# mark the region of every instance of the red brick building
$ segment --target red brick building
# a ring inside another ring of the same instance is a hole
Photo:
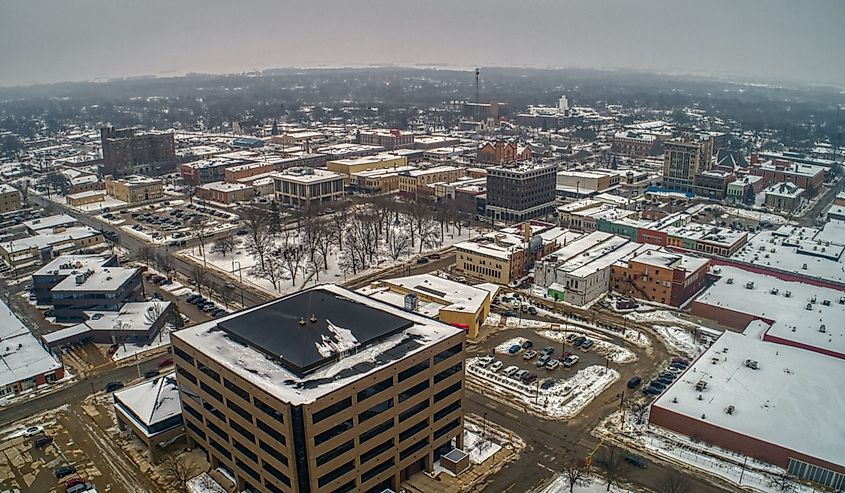
[[[684,255],[660,249],[658,250],[649,250],[626,261],[622,260],[611,266],[611,285],[613,290],[624,295],[678,307],[682,305],[705,286],[706,274],[709,264],[708,259]]]

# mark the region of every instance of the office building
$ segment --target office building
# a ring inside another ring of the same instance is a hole
[[[543,216],[554,211],[557,165],[525,165],[513,168],[497,167],[488,168],[487,183],[487,210],[489,215],[493,216],[496,220],[509,221],[522,221]]]
[[[465,331],[333,285],[322,285],[219,319],[174,332],[171,337],[188,442],[206,452],[213,469],[222,468],[235,482],[226,487],[262,493],[291,492],[381,492],[389,488],[397,492],[401,481],[422,470],[431,471],[439,457],[463,445],[464,347]]]
[[[302,167],[300,168],[290,168],[280,173],[273,173],[269,175],[273,179],[276,198],[280,203],[297,207],[306,208],[341,199],[344,195],[344,178],[341,174],[318,168]]]
[[[21,198],[18,190],[10,185],[6,184],[0,184],[0,214],[17,210],[21,208]]]
[[[164,185],[162,180],[156,179],[141,175],[126,176],[122,179],[114,179],[109,176],[105,176],[105,185],[107,194],[119,200],[131,204],[161,199],[164,195],[163,188]]]
[[[671,140],[665,143],[664,152],[663,181],[664,187],[681,191],[692,191],[695,184],[696,176],[700,173],[709,170],[713,151],[713,143],[712,139],[699,136],[688,136],[681,139]]]

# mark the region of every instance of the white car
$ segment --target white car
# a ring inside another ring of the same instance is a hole
[[[556,359],[551,359],[546,363],[545,368],[549,370],[553,370],[557,369],[560,365],[560,362]]]
[[[524,376],[528,374],[528,370],[520,369],[510,377],[513,378],[517,380],[521,380]]]
[[[30,437],[34,436],[43,432],[44,430],[43,426],[37,425],[39,426],[35,426],[27,428],[24,432],[25,436]]]
[[[488,355],[483,357],[479,358],[478,362],[477,362],[479,366],[484,367],[488,366],[492,361],[493,363],[493,357]]]
[[[566,367],[570,367],[574,365],[578,362],[579,358],[577,355],[570,355],[564,362],[564,366]]]
[[[490,365],[489,370],[495,372],[499,371],[503,366],[503,362],[497,360]]]
[[[510,377],[511,376],[519,370],[520,369],[516,366],[511,365],[504,369],[502,373],[506,376]]]

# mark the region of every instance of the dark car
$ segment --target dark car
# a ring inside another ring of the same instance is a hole
[[[518,353],[520,351],[521,347],[520,345],[514,344],[516,345],[512,345],[508,350],[508,353],[513,355],[514,354]]]
[[[77,471],[75,466],[69,465],[65,465],[67,466],[62,466],[55,469],[54,473],[57,478],[62,478],[69,475],[74,473]]]
[[[660,389],[651,386],[643,388],[642,392],[645,394],[654,395],[658,395],[662,392]]]
[[[158,376],[160,372],[159,371],[158,369],[151,369],[144,372],[143,377],[146,378],[152,378]]]
[[[437,253],[433,253],[433,254],[428,255],[428,258],[434,260],[440,259],[441,258],[441,254]]]
[[[688,360],[685,359],[680,357],[673,357],[671,361],[671,363],[680,363],[686,365],[690,364],[689,363]]]
[[[653,380],[649,382],[649,386],[651,386],[660,389],[661,391],[665,389],[667,385],[657,380]]]
[[[65,487],[69,489],[70,488],[80,485],[81,485],[85,484],[83,480],[79,478],[73,478],[69,480],[65,483]]]
[[[533,342],[530,340],[525,340],[522,344],[522,348],[525,349],[531,348],[533,346]]]
[[[502,316],[507,317],[516,317],[517,315],[517,313],[512,310],[508,310],[504,312],[503,312]]]
[[[546,379],[541,383],[540,387],[543,389],[548,389],[552,387],[556,383],[556,379]]]
[[[678,376],[674,373],[666,371],[665,371],[659,374],[659,379],[669,379],[667,380],[673,381]]]
[[[197,306],[200,306],[205,304],[208,303],[208,300],[207,300],[201,296],[192,301],[191,304],[193,304]]]
[[[215,317],[215,318],[223,316],[227,314],[228,313],[226,310],[218,308],[211,313],[211,316]]]
[[[583,336],[580,336],[576,338],[573,343],[575,347],[581,346],[582,343],[587,340],[587,338]]]
[[[647,464],[643,458],[633,455],[629,455],[624,458],[625,462],[635,466],[643,469],[647,468]]]
[[[635,376],[628,380],[627,387],[632,389],[635,388],[640,385],[641,381],[642,381],[641,377],[637,376]]]
[[[670,366],[670,368],[675,368],[679,370],[683,370],[687,368],[688,365],[686,365],[682,363],[672,363]]]
[[[538,376],[536,374],[532,373],[528,373],[524,375],[523,374],[522,381],[524,384],[529,384],[537,380]]]
[[[45,435],[41,435],[33,439],[33,443],[35,447],[40,448],[45,447],[53,442],[53,438],[49,436]]]
[[[656,380],[661,383],[668,387],[668,386],[672,384],[673,380],[668,378],[660,377],[656,379]]]
[[[164,367],[169,366],[173,364],[173,360],[171,359],[163,359],[159,362],[158,366],[160,367]]]
[[[249,234],[249,232],[245,229],[241,229],[236,232],[236,235],[241,236],[243,236]]]
[[[428,258],[424,257],[420,257],[422,258],[417,259],[416,263],[419,264],[426,264],[429,262]]]
[[[550,346],[545,346],[547,347],[544,347],[540,354],[543,355],[552,355],[554,352],[554,347]]]
[[[113,392],[120,389],[120,388],[124,387],[124,383],[117,381],[112,381],[114,382],[109,382],[105,387],[105,391],[108,392]]]

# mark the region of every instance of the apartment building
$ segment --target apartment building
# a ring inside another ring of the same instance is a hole
[[[105,176],[105,185],[107,194],[117,199],[130,204],[161,199],[164,195],[163,187],[165,183],[161,180],[141,175],[131,175],[121,179],[115,179],[110,176]]]
[[[103,157],[102,175],[111,175],[118,178],[138,173],[150,175],[159,175],[173,171],[176,162],[174,134],[158,132],[136,133],[135,128],[117,129],[111,127],[103,127],[101,131],[101,141]]]
[[[368,131],[359,131],[356,139],[358,144],[379,146],[389,150],[413,147],[415,138],[414,133],[395,129],[391,130],[377,129]]]
[[[230,490],[266,493],[289,492],[381,492],[388,488],[398,492],[400,483],[421,470],[431,471],[439,457],[463,445],[464,350],[465,331],[333,285],[321,285],[218,320],[196,325],[171,334],[186,433],[190,444],[205,451],[213,469],[222,468],[234,482],[225,486]]]
[[[429,186],[435,183],[442,182],[451,182],[456,180],[464,174],[464,169],[452,166],[437,166],[431,168],[410,170],[399,173],[399,189],[400,195],[413,196],[419,193],[424,193],[428,195],[434,195],[434,188]],[[421,192],[422,188],[431,188],[426,192]]]
[[[682,139],[672,140],[665,143],[663,174],[663,182],[665,187],[684,191],[691,191],[695,183],[695,178],[699,173],[709,170],[713,151],[713,140],[702,136],[688,136]]]
[[[274,182],[274,187],[277,200],[283,204],[299,207],[309,207],[341,199],[344,195],[344,178],[341,174],[317,168],[303,167],[299,168],[290,168],[281,173],[274,173],[270,175]]]
[[[0,214],[15,211],[21,208],[21,198],[18,190],[10,185],[5,183],[0,185]]]
[[[629,156],[638,157],[642,157],[661,154],[663,147],[663,141],[658,135],[628,131],[614,133],[611,150],[617,153]]]

